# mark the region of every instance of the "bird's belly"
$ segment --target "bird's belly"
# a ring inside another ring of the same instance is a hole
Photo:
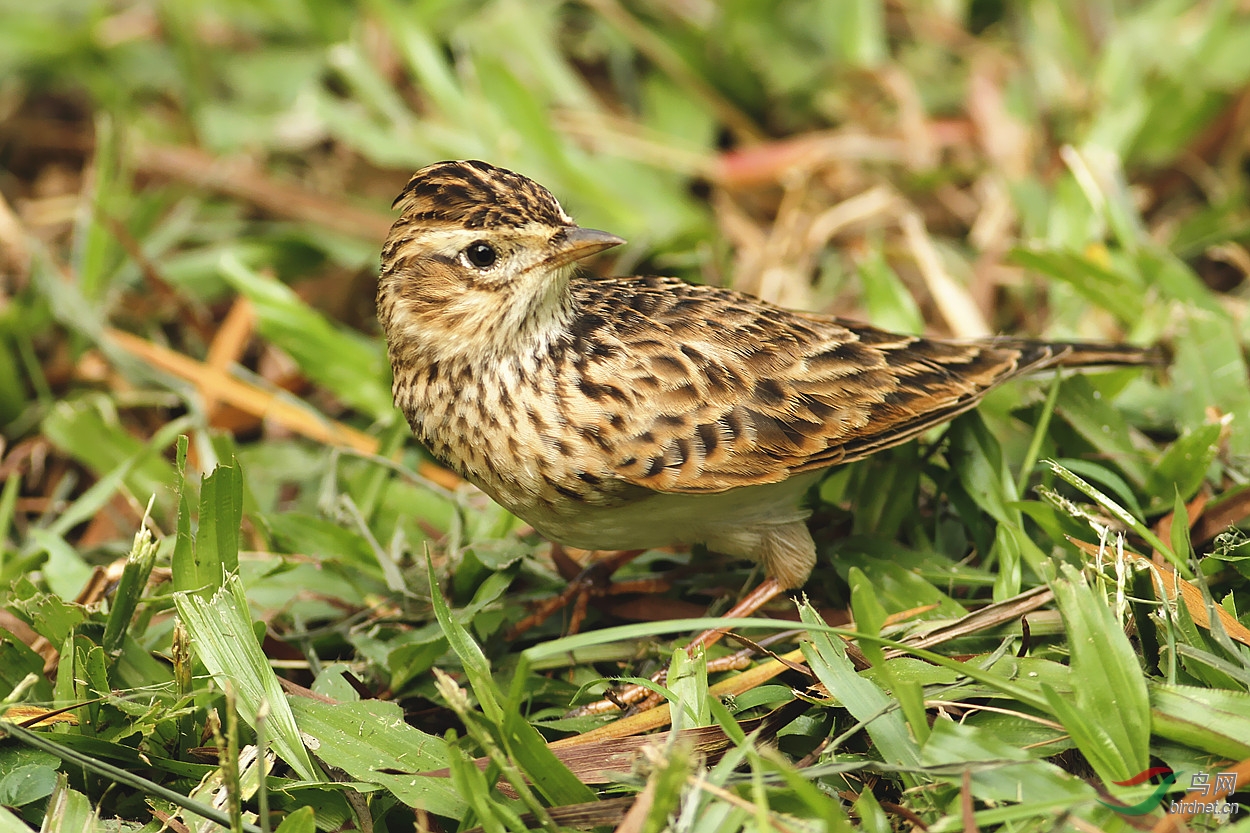
[[[529,522],[543,535],[558,542],[587,550],[628,549],[645,549],[670,545],[703,543],[726,554],[752,556],[736,544],[736,531],[776,525],[781,526],[803,521],[811,513],[801,505],[804,493],[824,472],[814,471],[803,473],[777,483],[741,487],[714,494],[653,493],[641,499],[617,506],[594,506],[562,507],[557,511],[542,507],[513,507],[512,511]]]

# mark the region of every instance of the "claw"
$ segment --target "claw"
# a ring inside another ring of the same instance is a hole
[[[505,638],[512,640],[544,622],[558,611],[572,604],[568,634],[578,633],[587,615],[590,599],[640,592],[655,592],[655,581],[646,580],[612,583],[611,574],[641,554],[643,550],[618,551],[602,559],[594,559],[584,566],[572,558],[559,543],[552,543],[552,559],[558,571],[569,583],[561,593],[539,603],[534,611],[508,630]]]

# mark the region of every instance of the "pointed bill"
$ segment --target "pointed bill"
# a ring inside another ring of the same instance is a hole
[[[612,247],[624,244],[625,240],[613,234],[598,230],[572,226],[552,239],[552,246],[556,251],[543,264],[552,267],[563,266],[585,258],[596,253]]]

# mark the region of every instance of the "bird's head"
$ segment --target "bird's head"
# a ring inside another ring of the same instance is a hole
[[[535,349],[567,320],[569,308],[568,280],[578,260],[624,242],[613,234],[577,226],[547,189],[524,176],[478,161],[450,161],[433,164],[416,172],[393,205],[401,211],[383,248],[378,300],[379,317],[387,334],[393,359],[439,360],[452,354]]]

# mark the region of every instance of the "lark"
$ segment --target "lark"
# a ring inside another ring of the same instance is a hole
[[[593,277],[578,272],[579,260],[625,242],[614,234],[578,226],[549,191],[529,178],[480,161],[446,161],[418,170],[393,205],[401,212],[384,246],[377,304],[394,374],[393,396],[415,434],[435,456],[551,540],[587,550],[640,550],[676,544],[692,544],[760,562],[774,592],[804,585],[817,559],[803,498],[827,469],[903,443],[973,408],[990,390],[1021,375],[1052,368],[1150,363],[1153,354],[1133,346],[1032,341],[1006,337],[958,341],[898,334],[838,318],[784,309],[742,293],[667,277]]]

